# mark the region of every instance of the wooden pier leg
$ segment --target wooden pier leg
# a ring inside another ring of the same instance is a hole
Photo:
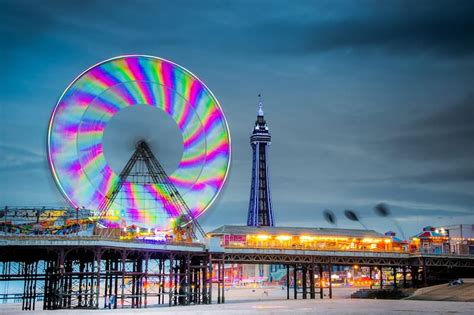
[[[146,254],[145,259],[144,284],[144,307],[147,308],[148,302],[147,304],[148,292],[148,285],[149,287],[148,278],[148,273],[149,261],[150,257],[149,254]]]
[[[329,286],[329,298],[332,299],[332,276],[331,278],[332,274],[332,265],[330,264],[328,264],[328,270]]]
[[[78,306],[81,307],[83,306],[84,301],[82,293],[83,293],[83,285],[84,277],[85,263],[81,260],[79,263],[79,280],[78,299]]]
[[[380,266],[379,267],[379,277],[380,285],[380,289],[383,289],[383,272],[382,268],[384,267]]]
[[[113,308],[116,309],[117,309],[118,301],[118,291],[119,275],[118,270],[119,272],[119,260],[118,258],[114,258],[113,265],[114,263],[114,274],[115,272],[114,281],[114,303]]]
[[[303,299],[307,299],[307,267],[306,265],[302,265],[302,297]]]
[[[73,290],[73,281],[75,280],[76,276],[73,276],[74,269],[73,265],[74,261],[70,260],[68,265],[67,270],[70,274],[69,279],[68,290],[69,294],[68,299],[68,308],[72,308],[73,296],[72,294]]]
[[[127,255],[125,251],[122,251],[121,256],[122,263],[121,268],[122,277],[121,278],[121,308],[125,307],[124,306],[125,290],[125,279],[126,265],[126,261]]]
[[[132,267],[131,282],[132,286],[131,291],[131,306],[132,308],[136,308],[137,307],[136,303],[137,283],[137,266],[138,262],[137,262],[136,258],[132,258],[133,260],[131,261]]]
[[[164,304],[164,293],[165,295],[164,289],[165,285],[164,287],[165,278],[163,274],[164,272],[164,258],[162,257],[160,257],[158,261],[158,270],[159,274],[158,277],[159,281],[158,294],[158,304]]]
[[[287,289],[286,287],[287,294],[287,298],[289,301],[290,297],[290,266],[288,265],[286,265],[287,272],[286,277],[286,283]]]
[[[318,265],[319,279],[320,296],[320,299],[323,299],[324,295],[323,290],[323,269],[321,264]]]
[[[29,304],[29,296],[28,283],[30,271],[28,267],[29,267],[29,263],[25,261],[26,262],[20,263],[19,264],[19,270],[23,269],[23,287],[22,306],[22,310],[31,310]]]
[[[208,280],[207,276],[208,272],[208,266],[207,266],[209,262],[205,259],[207,258],[203,258],[202,274],[201,279],[202,277],[202,285],[201,289],[202,303],[205,304],[209,304],[208,297]]]
[[[141,257],[137,259],[137,274],[136,278],[137,294],[136,302],[138,308],[141,308],[143,304],[143,281],[144,275],[143,266],[144,266],[142,257]]]
[[[180,270],[182,263],[182,259],[177,258],[176,260],[175,258],[174,274],[174,278],[173,301],[173,305],[178,305],[178,303],[179,293],[178,288],[180,285],[181,270]]]
[[[423,281],[423,285],[424,287],[428,286],[427,275],[427,269],[426,264],[424,258],[423,261],[423,275],[422,273]]]
[[[209,285],[208,292],[208,304],[212,304],[212,298],[213,280],[213,271],[212,258],[210,254],[209,253],[208,264],[208,281]]]
[[[412,266],[410,267],[411,271],[411,284],[412,288],[417,288],[418,286],[417,279],[418,281],[418,267],[416,266]]]
[[[402,273],[403,271],[403,288],[406,288],[407,286],[407,272],[406,268],[407,270],[406,266],[403,266]]]
[[[110,302],[110,293],[109,293],[111,285],[109,282],[110,272],[111,267],[110,266],[110,259],[106,259],[104,269],[105,267],[105,272],[104,291],[104,308],[109,307],[106,305],[106,301],[109,300]]]
[[[396,280],[397,274],[397,267],[393,267],[392,271],[394,280],[393,285],[394,283],[394,287],[396,290],[397,286],[397,278]]]
[[[217,299],[217,303],[220,304],[221,302],[221,285],[220,281],[221,275],[221,267],[219,261],[217,264],[217,291],[218,296]]]
[[[100,298],[100,292],[101,272],[101,262],[102,252],[103,251],[99,250],[95,252],[95,258],[97,267],[96,270],[96,287],[95,294],[96,302],[93,304],[95,304],[95,308],[100,308],[99,302]]]
[[[294,294],[294,298],[296,301],[297,297],[297,265],[294,265],[293,268],[293,278]]]
[[[26,262],[21,262],[23,263],[18,263],[19,267],[18,265],[19,270],[22,270],[23,268],[23,289],[22,306],[22,310],[29,310],[29,308],[27,305],[28,294],[27,289],[27,283],[28,278],[29,270],[27,270],[28,263]]]
[[[185,259],[184,264],[184,278],[182,282],[184,285],[184,292],[183,292],[185,296],[183,300],[183,304],[188,306],[191,301],[191,257],[188,253],[184,258]]]
[[[221,263],[222,267],[222,296],[221,301],[223,305],[225,302],[225,273],[224,264],[225,264],[224,260],[224,256],[223,254]]]
[[[173,281],[174,273],[173,275],[174,267],[174,255],[172,254],[170,254],[169,259],[170,262],[169,267],[169,292],[168,290],[169,296],[169,307],[173,306],[172,305],[173,297]]]
[[[369,273],[370,285],[370,289],[372,289],[373,285],[373,267],[371,266],[369,266]]]
[[[315,286],[314,271],[315,265],[311,263],[309,272],[310,282],[310,299],[315,299]]]

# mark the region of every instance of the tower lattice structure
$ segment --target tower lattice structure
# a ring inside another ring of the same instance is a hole
[[[253,152],[253,156],[252,177],[250,195],[247,224],[249,226],[274,226],[274,221],[270,189],[270,181],[268,169],[268,149],[271,142],[271,137],[264,116],[263,105],[260,100],[258,108],[257,119],[251,136],[250,137],[250,142]]]

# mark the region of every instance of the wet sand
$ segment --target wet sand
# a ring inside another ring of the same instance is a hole
[[[86,310],[73,310],[45,311],[41,310],[34,312],[41,314],[46,313],[51,314],[55,313],[80,314],[187,314],[237,314],[241,315],[256,314],[382,314],[474,314],[474,302],[419,301],[397,300],[366,300],[349,298],[350,293],[355,290],[351,288],[335,288],[333,292],[333,299],[299,300],[286,300],[286,290],[276,288],[238,289],[226,290],[226,304],[168,307],[151,307],[146,309]],[[0,308],[0,314],[19,314],[21,306],[2,304]],[[41,302],[36,305],[41,308]]]

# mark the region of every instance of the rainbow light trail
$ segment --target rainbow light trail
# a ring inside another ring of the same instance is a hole
[[[175,121],[181,131],[183,139],[183,156],[176,171],[169,175],[171,180],[179,191],[194,215],[198,217],[213,203],[224,184],[229,168],[231,151],[229,130],[224,114],[217,100],[210,90],[193,74],[179,65],[157,57],[133,55],[117,57],[100,63],[86,70],[70,84],[61,97],[55,107],[50,120],[48,132],[48,158],[53,176],[59,188],[73,208],[84,207],[91,209],[96,209],[105,196],[118,181],[119,177],[109,166],[104,155],[102,141],[108,122],[121,110],[130,106],[147,105],[163,110]],[[163,186],[156,184],[138,184],[127,182],[122,186],[126,202],[116,200],[111,207],[106,221],[108,226],[133,225],[161,230],[170,229],[170,220],[179,215],[163,192]]]

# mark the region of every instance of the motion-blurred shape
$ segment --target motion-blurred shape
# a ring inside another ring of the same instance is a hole
[[[383,203],[378,203],[374,208],[375,213],[380,216],[383,217],[387,217],[391,215],[391,212],[387,204]]]
[[[391,211],[388,205],[382,202],[382,203],[377,204],[374,208],[375,213],[381,217],[385,217],[387,218],[391,216]],[[405,235],[401,227],[396,220],[392,218],[391,220],[398,229],[400,231],[401,235],[405,241]]]
[[[331,224],[336,225],[337,223],[337,219],[335,215],[332,211],[327,209],[323,213],[323,215],[326,221]]]
[[[356,221],[360,223],[366,230],[368,228],[362,223],[358,214],[353,210],[346,210],[345,209],[344,214],[346,217],[348,219],[352,221]]]

